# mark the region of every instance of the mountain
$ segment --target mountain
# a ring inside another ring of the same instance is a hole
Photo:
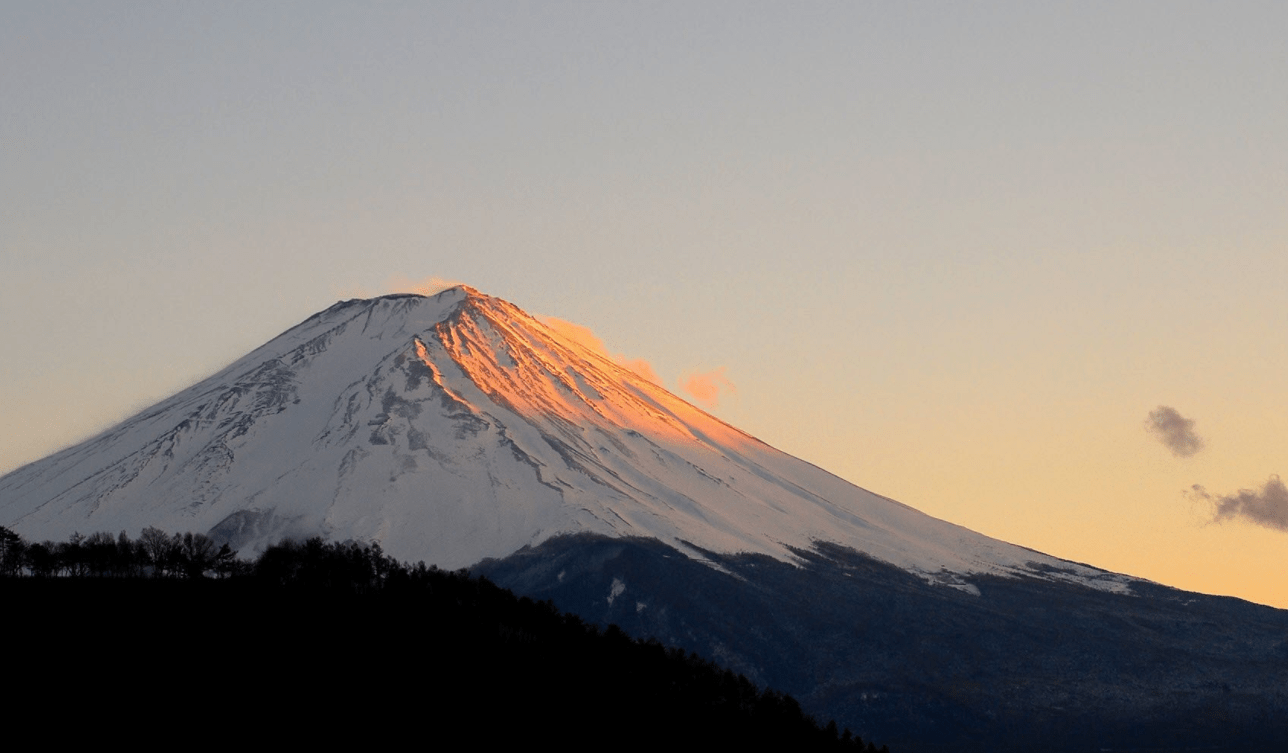
[[[733,428],[499,299],[460,285],[430,297],[403,295],[341,302],[311,317],[223,370],[89,440],[0,477],[0,523],[31,540],[64,539],[76,531],[203,531],[249,554],[285,536],[378,542],[394,558],[474,570],[519,593],[551,599],[562,609],[685,647],[801,698],[809,709],[897,750],[1279,749],[1288,739],[1288,613],[1231,599],[1189,594],[991,539],[868,492]]]
[[[432,297],[405,295],[341,302],[294,327],[227,368],[94,438],[0,478],[0,521],[32,540],[64,538],[74,531],[161,529],[205,532],[252,551],[287,535],[378,541],[393,557],[457,568],[533,546],[559,534],[587,533],[656,539],[701,560],[705,552],[762,554],[790,563],[820,540],[844,545],[934,581],[971,591],[970,574],[1017,574],[1069,580],[1107,590],[1128,591],[1131,579],[1061,560],[983,536],[868,492],[731,427],[604,356],[556,333],[513,305],[460,285]]]

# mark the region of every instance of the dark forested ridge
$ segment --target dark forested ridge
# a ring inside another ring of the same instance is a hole
[[[820,729],[792,699],[758,685],[790,691],[813,714],[905,751],[967,753],[1041,751],[1276,751],[1288,749],[1288,613],[1233,599],[1201,596],[1141,583],[1127,596],[1034,579],[976,578],[981,596],[947,589],[839,546],[799,552],[800,567],[757,556],[705,554],[712,567],[653,540],[566,536],[472,568],[487,579],[395,562],[373,545],[282,542],[251,563],[229,556],[200,535],[168,535],[151,528],[139,540],[101,534],[33,547],[0,528],[0,609],[9,719],[50,707],[74,716],[82,729],[120,729],[164,718],[234,739],[265,723],[280,739],[361,742],[409,725],[430,743],[465,734],[472,740],[527,746],[541,739],[576,745],[748,744],[803,748],[871,749],[831,725]]]
[[[1288,612],[1230,598],[1188,593],[1145,582],[1134,583],[1131,594],[1106,593],[1075,584],[1031,578],[973,577],[979,595],[940,585],[844,547],[819,543],[813,550],[799,550],[796,566],[759,555],[702,553],[705,563],[654,540],[583,535],[554,538],[501,560],[480,562],[472,569],[496,583],[600,624],[615,623],[631,635],[648,636],[710,657],[759,683],[792,693],[810,713],[829,718],[900,750],[921,753],[1146,751],[1288,751]]]
[[[286,541],[267,550],[253,563],[241,562],[197,535],[167,536],[150,528],[139,540],[101,535],[33,546],[0,528],[0,587],[9,667],[20,655],[31,669],[10,674],[23,691],[14,710],[71,697],[78,720],[98,719],[110,724],[166,717],[224,729],[253,720],[270,734],[331,741],[379,737],[408,722],[424,742],[441,742],[463,733],[478,743],[532,744],[539,740],[578,744],[740,744],[792,748],[876,751],[871,744],[805,715],[796,701],[677,648],[628,637],[613,625],[603,630],[536,600],[520,598],[482,578],[397,562],[370,545]]]

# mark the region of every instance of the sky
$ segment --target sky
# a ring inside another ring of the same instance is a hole
[[[531,312],[585,327],[614,355],[652,370],[666,386],[757,437],[866,488],[980,532],[1061,557],[1183,588],[1288,607],[1288,493],[1276,474],[1288,474],[1288,65],[1288,4],[1277,2],[947,2],[295,3],[0,3],[0,474],[78,441],[195,382],[337,300],[463,282]]]

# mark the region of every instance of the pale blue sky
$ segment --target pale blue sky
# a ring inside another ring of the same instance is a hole
[[[38,458],[198,379],[337,299],[436,274],[594,329],[615,352],[649,360],[672,388],[684,373],[722,368],[737,388],[714,412],[766,440],[866,487],[975,529],[1041,550],[1189,588],[1238,594],[1288,607],[1288,590],[1274,577],[1288,557],[1288,534],[1236,522],[1214,527],[1182,490],[1197,482],[1220,494],[1288,472],[1285,314],[1288,302],[1288,5],[1280,3],[386,3],[4,3],[0,5],[0,391],[0,472]],[[1169,456],[1141,427],[1147,412],[1164,403],[1195,419],[1209,449],[1186,461]]]

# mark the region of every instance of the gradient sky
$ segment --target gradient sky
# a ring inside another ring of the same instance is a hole
[[[1288,500],[1275,497],[1274,475],[1288,469],[1288,44],[1288,4],[1280,2],[750,3],[276,3],[0,3],[0,473],[42,457],[196,381],[338,299],[411,289],[430,278],[465,282],[531,311],[588,326],[614,354],[647,361],[669,388],[715,388],[715,414],[776,446],[872,490],[954,522],[1040,551],[1177,586],[1288,607]],[[1197,453],[1175,454],[1147,422],[1159,406],[1171,407],[1203,442]]]

